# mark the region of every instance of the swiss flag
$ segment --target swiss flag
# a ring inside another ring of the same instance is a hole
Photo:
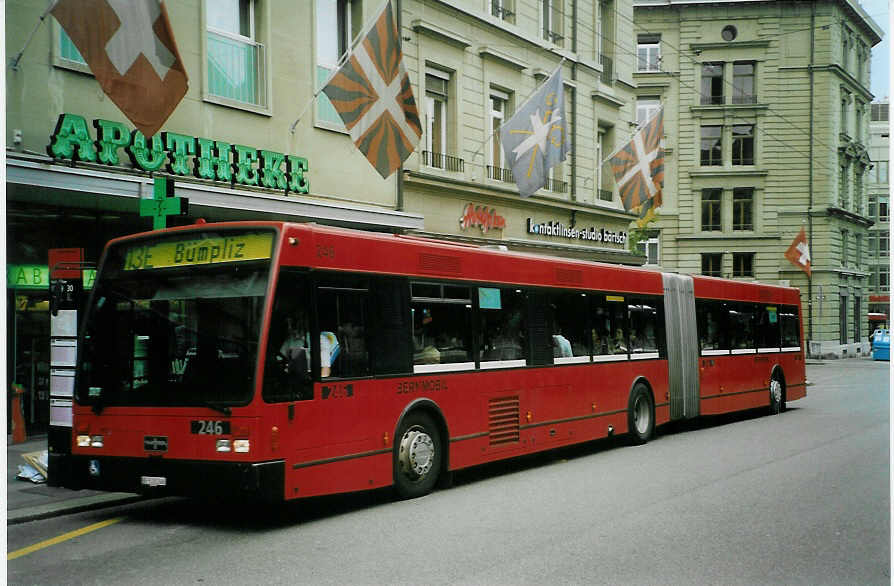
[[[796,266],[800,268],[807,273],[808,277],[811,275],[811,258],[806,234],[803,225],[800,231],[786,251],[785,257]]]
[[[182,99],[188,89],[188,78],[174,39],[166,8],[160,0],[60,0],[51,11],[83,56],[102,89],[136,127],[147,137],[154,135],[167,119]]]

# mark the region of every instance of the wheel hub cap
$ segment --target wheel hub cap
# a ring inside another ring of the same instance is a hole
[[[642,434],[648,430],[649,422],[649,414],[647,402],[640,397],[636,402],[634,409],[634,423],[638,432]]]
[[[431,468],[434,457],[434,444],[430,436],[422,430],[409,430],[404,436],[401,441],[400,448],[400,460],[401,466],[405,473],[409,473],[416,477],[421,477],[428,473]]]
[[[781,403],[782,395],[782,386],[779,381],[774,379],[775,380],[771,381],[770,388],[771,398],[774,403]]]

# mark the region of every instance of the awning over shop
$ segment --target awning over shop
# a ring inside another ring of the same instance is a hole
[[[225,186],[212,185],[181,179],[176,184],[176,195],[190,199],[190,216],[223,221],[246,220],[280,220],[302,222],[317,222],[331,225],[369,230],[402,232],[423,229],[423,215],[343,202],[328,202],[305,196],[287,196]],[[73,167],[59,164],[48,158],[36,156],[19,158],[7,154],[7,200],[67,207],[90,208],[136,214],[139,209],[138,200],[153,196],[153,178],[143,174],[108,171],[86,166]]]

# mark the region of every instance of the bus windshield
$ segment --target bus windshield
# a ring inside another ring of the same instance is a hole
[[[111,249],[102,274],[98,276],[82,340],[76,396],[79,403],[101,408],[108,406],[182,406],[203,405],[224,411],[231,405],[245,404],[251,400],[264,303],[270,268],[268,244],[265,260],[257,258],[241,262],[189,263],[183,266],[152,266],[136,269],[130,264],[133,245],[123,244]],[[272,233],[264,236],[267,243],[272,243]]]

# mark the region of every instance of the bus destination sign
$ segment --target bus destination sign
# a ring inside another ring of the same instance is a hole
[[[190,240],[167,240],[134,245],[127,248],[123,268],[128,271],[246,261],[270,258],[273,235],[267,232],[261,233],[249,233],[233,236],[224,236]]]

